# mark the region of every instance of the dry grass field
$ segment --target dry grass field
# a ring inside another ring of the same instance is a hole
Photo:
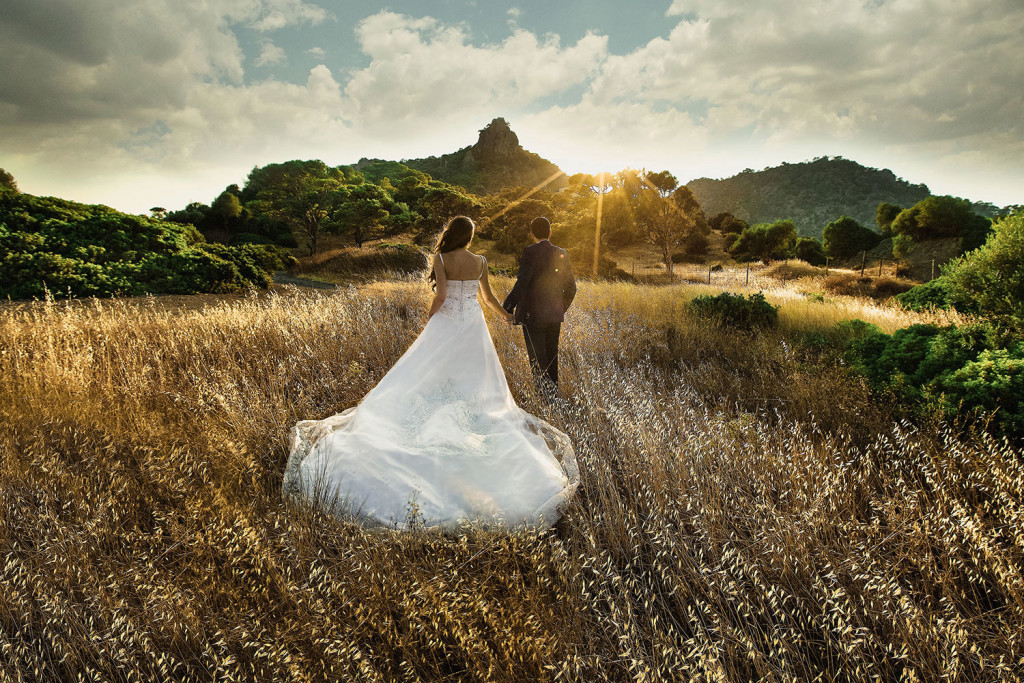
[[[779,330],[749,335],[690,318],[684,303],[706,286],[654,287],[584,283],[563,335],[564,403],[548,408],[532,391],[518,329],[491,324],[493,336],[518,402],[570,434],[580,460],[582,485],[564,520],[548,532],[370,532],[281,498],[288,430],[296,420],[323,417],[356,404],[410,344],[424,322],[429,295],[421,279],[314,292],[291,289],[243,297],[55,303],[9,306],[0,311],[0,681],[324,681],[545,681],[1020,681],[1024,667],[1024,461],[1020,452],[979,433],[931,422],[912,424],[841,369],[792,343],[793,335],[857,316],[890,331],[923,318],[857,299],[813,300],[781,285],[767,296],[781,305]]]

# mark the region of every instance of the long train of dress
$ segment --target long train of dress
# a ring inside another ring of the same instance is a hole
[[[303,497],[341,516],[353,516],[365,524],[406,528],[411,522],[428,526],[450,526],[476,521],[487,525],[547,527],[554,523],[579,484],[579,472],[569,437],[543,420],[520,409],[512,397],[476,296],[479,281],[449,280],[446,300],[405,354],[357,406],[323,420],[299,422],[291,433],[291,451],[283,483],[284,493]]]

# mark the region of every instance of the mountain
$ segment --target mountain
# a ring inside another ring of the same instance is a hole
[[[442,156],[420,159],[402,160],[404,164],[414,169],[427,173],[434,178],[451,184],[460,185],[473,193],[484,194],[496,192],[507,186],[523,186],[532,187],[549,181],[544,189],[553,190],[561,189],[567,185],[566,177],[559,167],[536,154],[523,149],[517,137],[504,118],[496,118],[480,132],[476,144]]]
[[[876,210],[879,203],[888,202],[907,208],[931,195],[925,184],[913,184],[895,176],[891,170],[870,168],[841,157],[821,157],[807,162],[781,165],[756,172],[748,169],[733,177],[719,180],[704,178],[693,180],[687,184],[708,216],[727,211],[751,224],[789,218],[794,221],[800,235],[821,238],[824,226],[842,215],[850,216],[867,227],[874,228]]]

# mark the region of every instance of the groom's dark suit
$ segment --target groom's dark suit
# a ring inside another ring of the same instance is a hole
[[[513,313],[517,323],[523,324],[525,342],[533,371],[538,378],[546,375],[556,386],[558,379],[558,344],[561,322],[576,293],[576,285],[567,252],[545,239],[526,247],[521,255],[517,281],[502,305],[507,312]]]

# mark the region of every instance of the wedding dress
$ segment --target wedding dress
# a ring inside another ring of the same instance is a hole
[[[579,472],[569,437],[543,420],[520,409],[512,398],[477,297],[480,280],[447,280],[447,298],[405,354],[357,406],[323,420],[299,422],[291,433],[291,451],[283,483],[284,493],[305,498],[339,516],[353,516],[367,526],[453,526],[467,522],[506,527],[547,527],[554,523],[579,484]]]

